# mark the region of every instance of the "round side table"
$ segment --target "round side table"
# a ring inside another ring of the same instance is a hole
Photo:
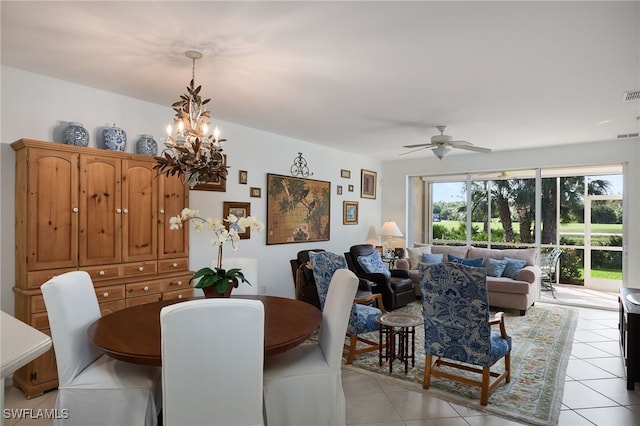
[[[379,334],[381,343],[379,350],[379,366],[382,366],[383,359],[389,362],[389,370],[391,375],[394,360],[404,361],[405,375],[408,371],[408,361],[411,360],[412,368],[415,364],[415,327],[424,323],[422,317],[416,315],[401,313],[388,312],[377,317],[376,320],[379,324]],[[409,336],[412,342],[409,345]]]

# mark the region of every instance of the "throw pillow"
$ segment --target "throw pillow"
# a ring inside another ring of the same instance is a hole
[[[468,259],[466,258],[459,257],[449,254],[448,256],[449,262],[455,263],[459,263],[467,266],[478,267],[482,267],[483,262],[483,258]]]
[[[358,256],[357,260],[360,265],[366,273],[380,273],[384,274],[387,278],[391,276],[389,269],[385,265],[380,256],[379,252],[375,251],[375,252],[369,255],[363,256]]]
[[[422,253],[423,263],[429,264],[433,264],[442,263],[443,261],[443,254]]]
[[[508,261],[503,259],[499,260],[491,258],[488,258],[487,262],[486,271],[488,276],[497,277],[501,277],[507,265]]]
[[[516,279],[519,272],[524,267],[526,262],[523,260],[518,259],[514,259],[507,257],[502,258],[508,262],[502,274],[502,276],[514,279]]]
[[[431,253],[431,246],[426,247],[412,248],[407,248],[407,251],[410,264],[410,269],[417,269],[420,262],[422,262],[422,253]]]

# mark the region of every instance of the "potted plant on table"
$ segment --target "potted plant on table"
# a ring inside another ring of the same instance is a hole
[[[229,297],[231,290],[242,282],[251,285],[239,268],[233,268],[226,270],[222,268],[222,262],[223,246],[225,242],[230,242],[235,252],[239,250],[240,233],[249,228],[260,233],[264,228],[264,224],[251,216],[241,218],[231,214],[225,219],[200,216],[200,211],[184,208],[179,216],[170,217],[170,229],[176,230],[182,227],[185,222],[192,222],[195,232],[199,232],[205,227],[213,233],[211,244],[218,249],[217,266],[213,268],[209,267],[204,267],[195,272],[190,281],[200,279],[194,287],[201,288],[207,297]],[[228,225],[228,230],[225,225],[225,221]]]

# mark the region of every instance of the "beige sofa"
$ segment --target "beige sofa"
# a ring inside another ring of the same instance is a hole
[[[419,277],[417,268],[419,263],[423,261],[423,253],[443,254],[443,261],[447,263],[449,255],[470,259],[483,258],[482,264],[486,267],[489,258],[500,260],[506,257],[525,261],[525,265],[517,274],[515,279],[503,276],[497,277],[487,275],[487,283],[490,306],[519,310],[521,315],[525,314],[527,309],[534,304],[537,297],[541,271],[535,260],[535,249],[531,248],[523,249],[492,249],[464,246],[444,246],[428,244],[406,249],[407,257],[396,261],[395,268],[408,270],[416,288],[416,296],[420,295]]]

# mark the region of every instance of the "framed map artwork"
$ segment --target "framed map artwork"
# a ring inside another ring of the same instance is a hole
[[[266,226],[267,240],[267,245],[307,242],[326,241],[330,240],[330,200],[331,182],[322,181],[272,174],[267,174],[267,222]]]

